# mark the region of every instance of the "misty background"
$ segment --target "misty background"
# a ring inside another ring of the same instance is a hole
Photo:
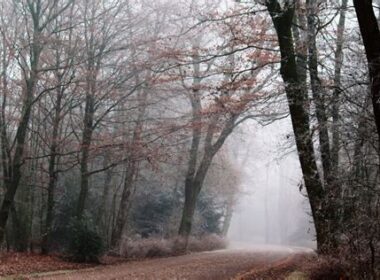
[[[232,219],[230,230],[228,236],[232,246],[239,244],[272,244],[304,246],[315,248],[314,227],[310,214],[310,208],[304,191],[300,191],[300,185],[302,181],[302,175],[297,154],[293,145],[289,144],[289,139],[292,132],[290,119],[287,118],[264,126],[253,121],[245,123],[242,127],[243,133],[236,132],[231,138],[228,144],[234,154],[231,158],[237,165],[242,166],[241,185],[241,195],[238,200]]]

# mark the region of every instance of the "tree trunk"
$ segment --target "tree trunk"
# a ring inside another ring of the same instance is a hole
[[[187,172],[185,182],[185,199],[182,216],[178,233],[182,237],[187,238],[191,232],[192,220],[194,214],[196,201],[198,195],[194,183],[194,179],[196,172],[202,128],[201,127],[201,118],[200,114],[201,110],[201,105],[199,95],[199,91],[195,90],[191,99],[192,107],[192,127],[193,125],[192,134],[192,142],[189,155],[189,160]]]
[[[307,92],[303,92],[299,80],[292,32],[291,28],[293,20],[294,8],[291,4],[285,4],[283,10],[277,0],[269,0],[266,4],[276,30],[280,48],[281,56],[281,75],[285,83],[285,89],[289,105],[289,109],[294,132],[299,157],[305,185],[308,195],[315,226],[318,249],[322,253],[328,248],[328,232],[323,210],[324,190],[319,176],[314,153],[308,114],[305,108],[307,108]]]
[[[227,236],[230,226],[233,214],[233,204],[232,199],[228,201],[227,200],[226,211],[224,218],[223,226],[221,232],[222,236],[225,237]]]
[[[120,202],[118,213],[116,217],[116,223],[113,229],[111,237],[111,245],[110,243],[111,248],[117,248],[121,245],[120,243],[122,240],[123,234],[126,224],[129,212],[130,200],[132,192],[133,185],[135,180],[136,172],[136,162],[130,162],[127,166],[127,168],[124,181],[123,190]]]
[[[192,108],[192,140],[189,155],[188,165],[185,180],[185,200],[182,211],[182,215],[180,224],[178,234],[183,240],[179,240],[181,244],[178,244],[179,250],[186,250],[188,238],[190,234],[192,225],[192,221],[195,210],[197,195],[196,187],[194,184],[194,179],[197,169],[198,158],[202,132],[202,114],[201,116],[202,107],[199,88],[201,81],[201,77],[199,59],[198,51],[199,41],[197,40],[194,47],[194,54],[192,58],[193,62],[194,75],[193,82],[193,89],[189,94],[189,98]]]
[[[14,155],[12,162],[9,166],[9,176],[4,179],[5,186],[6,190],[2,204],[0,210],[0,241],[2,241],[4,237],[6,224],[8,219],[10,209],[13,203],[16,192],[19,186],[20,181],[22,172],[21,172],[23,161],[24,152],[28,126],[31,114],[32,102],[35,85],[37,81],[37,74],[34,70],[32,76],[28,81],[27,79],[25,94],[26,96],[24,101],[21,120],[18,127],[16,134],[16,147]]]
[[[55,203],[54,196],[58,178],[57,170],[56,170],[58,147],[59,128],[61,116],[61,104],[63,95],[62,89],[57,89],[57,98],[55,108],[55,113],[53,123],[52,141],[50,149],[49,165],[48,170],[49,175],[48,190],[47,208],[45,220],[45,231],[43,235],[42,246],[42,253],[46,255],[49,251],[50,241],[50,236],[52,228],[54,213],[54,207]]]
[[[308,0],[306,1],[307,9],[308,45],[308,63],[312,93],[316,109],[316,115],[318,123],[320,153],[323,169],[323,176],[326,187],[332,182],[331,170],[331,166],[330,143],[328,131],[328,122],[324,97],[327,95],[319,77],[318,64],[318,55],[316,41],[317,32],[316,27],[318,8],[316,1]]]
[[[108,168],[105,173],[103,191],[101,199],[101,204],[98,210],[97,217],[96,216],[97,222],[97,226],[102,227],[105,225],[106,211],[107,213],[109,195],[112,179],[112,168]],[[107,153],[104,156],[103,167],[105,168],[109,165],[110,161],[110,155],[111,154]],[[106,232],[106,228],[104,228],[105,233]]]
[[[341,81],[341,73],[343,62],[343,51],[344,35],[346,15],[348,0],[342,0],[340,15],[337,32],[337,37],[335,55],[334,85],[332,105],[332,116],[333,120],[332,129],[332,139],[331,158],[331,162],[332,174],[337,174],[338,170],[339,158],[339,150],[340,140],[339,125],[340,117],[339,113],[340,105]]]
[[[41,36],[39,26],[39,14],[37,18],[33,18],[33,23],[34,29],[31,47],[30,68],[29,76],[24,74],[25,81],[24,96],[22,107],[21,118],[17,128],[15,139],[16,145],[14,154],[12,159],[8,157],[8,161],[3,163],[6,165],[7,175],[4,180],[4,183],[6,191],[4,197],[0,210],[0,242],[4,239],[5,229],[9,215],[9,212],[12,206],[16,192],[19,186],[20,180],[22,175],[21,170],[22,166],[28,127],[31,115],[34,93],[38,78],[38,70],[37,70],[42,49],[39,43],[40,37]],[[3,136],[1,140],[5,140]],[[4,125],[5,120],[2,120]]]
[[[340,15],[337,31],[337,37],[335,53],[334,87],[332,101],[332,111],[331,115],[332,119],[332,132],[331,155],[331,175],[333,177],[329,184],[333,184],[332,189],[332,195],[331,197],[334,202],[335,206],[333,206],[332,213],[335,213],[335,224],[334,228],[338,236],[342,230],[342,223],[343,207],[344,201],[342,200],[343,192],[342,194],[343,189],[339,180],[339,161],[340,139],[340,133],[339,128],[340,116],[339,111],[340,107],[341,81],[341,73],[343,62],[343,41],[345,26],[345,20],[348,0],[342,0]]]
[[[90,148],[92,140],[93,129],[93,122],[95,110],[94,108],[94,104],[93,87],[90,85],[96,81],[90,81],[89,90],[86,96],[86,103],[84,121],[84,125],[82,138],[81,149],[80,172],[80,192],[77,205],[76,215],[77,219],[83,218],[85,207],[86,200],[88,195],[89,187],[89,174],[88,165]]]
[[[185,201],[180,226],[178,233],[182,240],[180,240],[181,244],[180,250],[185,250],[187,246],[188,241],[191,231],[193,218],[198,196],[202,188],[208,171],[214,157],[223,145],[225,141],[232,132],[237,118],[237,115],[231,115],[227,121],[222,131],[214,144],[213,141],[216,123],[218,119],[217,116],[212,119],[209,125],[206,137],[205,136],[204,154],[193,178],[186,178],[185,185]]]
[[[193,85],[193,90],[189,95],[192,108],[192,141],[189,155],[188,168],[185,181],[185,200],[178,234],[180,238],[177,246],[180,251],[186,250],[192,226],[193,218],[195,212],[198,196],[201,190],[209,168],[215,155],[220,149],[229,135],[231,134],[235,125],[238,115],[231,113],[218,137],[214,136],[216,130],[216,126],[220,116],[216,114],[210,117],[206,135],[204,142],[204,147],[203,156],[200,163],[198,159],[200,152],[200,146],[202,135],[202,112],[201,95],[199,89],[202,78],[201,77],[199,57],[197,52],[199,45],[195,44],[194,48],[193,63],[194,72]],[[226,79],[230,78],[228,73],[225,75]],[[232,57],[231,65],[235,64]],[[217,140],[214,142],[214,137]]]
[[[191,232],[192,226],[192,222],[195,211],[197,200],[199,193],[200,189],[199,185],[195,185],[194,182],[190,181],[186,183],[185,188],[185,199],[182,214],[180,225],[178,233],[180,237],[184,238],[183,242],[187,243],[185,244],[184,245],[186,249],[187,245],[188,238]]]
[[[131,143],[132,148],[129,152],[129,156],[121,200],[118,212],[116,219],[116,224],[112,232],[111,239],[111,247],[114,248],[119,247],[122,237],[126,225],[129,212],[130,204],[131,197],[134,183],[138,174],[138,170],[140,151],[141,147],[140,146],[142,134],[144,118],[147,106],[147,101],[148,92],[146,89],[142,89],[139,95],[138,106],[138,114],[132,137]],[[138,78],[136,75],[136,81],[138,84]]]
[[[319,77],[318,62],[318,52],[316,42],[317,31],[318,7],[316,1],[306,0],[307,10],[308,34],[308,45],[309,53],[308,62],[310,77],[312,94],[316,109],[316,115],[318,123],[318,127],[319,145],[323,170],[323,178],[325,193],[324,205],[325,219],[328,223],[329,247],[330,251],[337,246],[337,238],[339,234],[339,212],[340,186],[336,179],[337,175],[332,173],[332,158],[330,148],[330,140],[328,128],[328,119],[325,102],[326,91],[321,82]]]
[[[376,128],[377,126],[378,141],[380,141],[380,33],[378,23],[374,11],[372,4],[372,0],[354,0],[354,4],[366,53],[367,60],[368,62],[371,92],[372,102],[375,118]]]
[[[308,55],[307,40],[305,33],[305,30],[307,30],[307,22],[306,17],[303,11],[303,9],[300,5],[299,1],[296,1],[296,9],[295,11],[294,22],[292,26],[292,30],[294,35],[295,46],[296,56],[296,61],[298,72],[299,82],[302,86],[302,90],[306,93],[308,89],[307,86],[307,73],[308,65],[307,67],[308,58],[307,60]],[[309,111],[309,108],[306,109]]]
[[[19,214],[14,205],[12,205],[11,210],[11,216],[12,224],[13,228],[12,229],[14,245],[14,249],[18,252],[26,252],[28,248],[27,226],[25,222],[24,211],[21,210]]]

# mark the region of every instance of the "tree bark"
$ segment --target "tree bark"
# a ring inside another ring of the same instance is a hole
[[[140,157],[141,148],[140,146],[144,121],[144,118],[147,106],[147,99],[148,93],[147,89],[141,89],[139,96],[138,105],[138,114],[135,125],[132,137],[131,144],[131,150],[128,152],[129,156],[121,200],[119,206],[118,213],[116,219],[116,223],[111,235],[111,247],[114,248],[119,247],[122,237],[124,231],[126,226],[128,217],[133,186],[138,175],[139,155]],[[138,82],[138,77],[136,76],[137,84]],[[148,76],[146,80],[149,80]]]
[[[198,196],[200,192],[213,159],[235,127],[235,123],[237,119],[237,115],[232,114],[227,121],[222,131],[215,142],[213,143],[214,138],[215,126],[218,119],[216,116],[210,123],[205,140],[204,154],[200,163],[192,179],[187,177],[185,184],[185,201],[180,226],[178,233],[183,240],[181,241],[182,245],[182,250],[186,249],[188,241],[191,231],[193,218],[196,206]]]
[[[183,211],[179,229],[178,234],[183,237],[189,236],[191,230],[192,219],[194,214],[197,195],[197,188],[199,187],[194,185],[194,179],[196,172],[197,168],[198,156],[202,130],[201,125],[201,103],[198,90],[195,90],[192,94],[191,100],[192,108],[192,123],[193,127],[192,132],[192,142],[189,154],[189,159],[187,172],[185,180],[185,199]]]
[[[266,4],[276,30],[282,59],[280,72],[285,84],[285,89],[288,101],[290,114],[294,132],[299,157],[304,180],[310,203],[312,215],[314,220],[318,250],[323,253],[328,245],[328,236],[327,227],[323,211],[324,191],[319,175],[315,158],[308,114],[305,108],[308,108],[307,92],[303,92],[300,83],[297,68],[292,31],[291,29],[294,15],[294,5],[286,3],[283,9],[277,0],[268,0]]]
[[[333,229],[334,227],[337,237],[343,229],[342,226],[342,218],[344,211],[343,189],[339,180],[339,161],[340,139],[340,131],[339,127],[340,117],[339,111],[340,107],[341,83],[341,73],[343,62],[343,49],[344,37],[345,23],[348,0],[343,0],[340,9],[340,16],[337,29],[337,37],[335,53],[334,87],[333,91],[331,112],[332,122],[332,126],[331,159],[331,179],[330,184],[333,184],[332,189],[332,196],[333,204],[331,212],[335,214]]]
[[[235,126],[239,114],[227,112],[227,118],[223,128],[219,135],[215,137],[216,126],[220,116],[216,113],[210,117],[206,134],[204,141],[204,148],[201,160],[199,160],[199,155],[201,154],[200,147],[202,135],[202,128],[203,122],[202,113],[201,94],[199,90],[202,78],[201,75],[199,57],[197,50],[199,46],[199,41],[194,45],[193,66],[194,72],[193,85],[193,89],[189,96],[192,107],[192,141],[189,156],[188,168],[185,181],[185,198],[180,225],[178,232],[180,238],[177,247],[181,252],[187,249],[188,240],[191,232],[193,219],[199,194],[202,188],[208,171],[214,157],[223,145],[225,141],[232,132]],[[230,57],[230,64],[234,67],[234,58]],[[230,75],[225,72],[225,78],[229,79]]]
[[[318,68],[318,55],[316,42],[317,30],[316,24],[318,15],[318,7],[316,1],[306,0],[307,10],[308,44],[308,63],[312,93],[316,109],[316,115],[318,123],[318,131],[320,151],[323,170],[323,176],[326,187],[331,184],[332,179],[331,170],[331,165],[330,142],[328,130],[328,121],[324,97],[326,96],[326,92],[320,80]]]
[[[7,170],[8,175],[4,180],[6,190],[0,210],[0,241],[2,241],[4,237],[6,224],[9,216],[9,212],[12,206],[16,192],[18,188],[22,174],[21,169],[22,169],[24,153],[28,127],[30,119],[33,102],[33,98],[36,84],[38,79],[38,73],[37,69],[42,48],[39,44],[39,39],[40,35],[38,22],[36,22],[32,46],[31,67],[30,76],[25,78],[26,85],[24,91],[24,99],[23,101],[21,118],[16,133],[16,145],[14,155],[12,160],[9,158]]]
[[[307,73],[308,65],[307,67],[308,58],[307,37],[305,34],[305,30],[307,30],[307,20],[300,5],[299,1],[296,1],[294,21],[292,26],[292,30],[294,35],[295,46],[296,56],[296,62],[298,71],[299,81],[302,86],[303,86],[302,90],[306,93],[308,89],[307,86]],[[309,108],[308,109],[309,112]]]
[[[94,116],[95,111],[94,106],[94,85],[90,85],[96,82],[93,80],[88,83],[90,83],[86,97],[85,113],[83,121],[84,125],[81,146],[80,172],[80,192],[78,200],[77,205],[76,215],[77,219],[82,219],[84,213],[86,200],[88,195],[89,187],[89,174],[88,165],[90,149],[91,144],[92,140]]]
[[[224,217],[223,227],[222,228],[221,233],[223,237],[226,237],[228,233],[230,227],[233,214],[233,203],[232,199],[229,199],[227,202],[226,207],[226,211]]]
[[[109,195],[112,179],[112,174],[113,168],[108,168],[110,169],[107,169],[104,175],[104,181],[103,192],[101,198],[101,204],[98,211],[96,219],[97,219],[97,225],[101,227],[105,226],[106,211],[107,213]],[[105,168],[109,165],[111,156],[110,153],[105,153],[103,163],[103,167]],[[106,228],[104,228],[105,233],[106,232]]]
[[[185,184],[185,199],[182,214],[180,225],[178,233],[180,237],[184,238],[182,241],[184,242],[183,247],[186,248],[188,242],[188,238],[191,232],[193,218],[195,211],[197,199],[201,188],[199,184],[195,184],[194,182],[190,181]]]
[[[127,165],[126,170],[124,182],[123,189],[119,206],[119,209],[116,218],[116,222],[111,235],[111,242],[110,244],[111,248],[117,248],[121,245],[120,242],[122,241],[123,233],[125,229],[128,216],[129,212],[130,200],[132,194],[132,190],[135,179],[136,173],[136,162],[131,162]]]
[[[63,95],[63,90],[60,86],[57,91],[57,98],[55,106],[55,113],[53,121],[53,125],[52,140],[50,148],[50,152],[48,172],[49,176],[48,188],[48,192],[47,207],[45,221],[45,231],[43,235],[42,246],[42,253],[46,255],[49,251],[50,241],[50,237],[52,229],[54,213],[55,197],[54,199],[55,191],[58,179],[58,174],[56,169],[56,165],[58,160],[59,136],[59,128],[61,120],[61,106]]]
[[[337,37],[335,53],[335,60],[334,81],[334,85],[332,105],[332,117],[333,121],[332,128],[332,141],[331,156],[332,174],[337,174],[338,170],[339,158],[339,150],[340,140],[339,125],[340,117],[339,113],[340,105],[341,81],[341,72],[344,58],[343,55],[344,32],[345,28],[346,15],[348,0],[342,0],[340,15],[337,32]]]
[[[332,150],[330,150],[330,140],[328,128],[328,116],[326,111],[325,98],[327,94],[319,76],[318,63],[318,53],[316,41],[317,31],[318,7],[316,1],[306,0],[307,10],[308,34],[308,45],[309,53],[308,62],[310,77],[312,94],[316,109],[316,116],[318,123],[318,127],[319,145],[323,170],[323,182],[325,190],[324,208],[325,218],[328,222],[329,242],[330,251],[337,246],[337,239],[339,235],[339,215],[340,203],[339,203],[341,192],[340,184],[336,181],[337,175],[333,173],[333,163],[335,169],[338,163],[333,162],[332,155]],[[338,103],[338,98],[335,99],[335,107],[333,112],[336,122],[338,121],[336,116],[339,110]],[[336,79],[340,78],[340,73],[341,65],[336,70]],[[338,43],[338,52],[342,53],[341,44],[342,38],[337,38],[341,40]],[[340,37],[343,36],[343,30],[340,31]],[[337,147],[332,145],[336,154],[336,152]],[[344,12],[343,15],[340,20],[344,19]],[[337,155],[334,153],[334,161]],[[339,56],[338,59],[343,60]],[[338,61],[336,63],[342,63]],[[335,138],[335,141],[339,140]],[[339,143],[334,143],[338,145]]]
[[[185,179],[185,198],[180,225],[179,228],[178,233],[180,237],[185,239],[184,244],[180,244],[181,248],[179,249],[186,249],[188,237],[191,231],[193,217],[195,210],[197,195],[197,190],[200,186],[195,186],[194,179],[197,169],[199,150],[202,134],[202,117],[201,115],[202,107],[199,88],[201,81],[201,77],[199,60],[199,56],[197,53],[197,45],[194,49],[193,64],[194,73],[193,84],[193,90],[190,92],[189,97],[192,109],[192,139],[186,176]]]
[[[380,141],[380,32],[377,20],[372,4],[372,0],[354,0],[354,4],[361,33],[365,49],[369,70],[370,83],[372,103],[374,112],[376,127],[377,127],[378,141]]]
[[[89,190],[89,180],[90,176],[88,168],[88,165],[93,132],[96,125],[94,119],[96,108],[96,97],[98,81],[98,75],[100,70],[103,57],[103,51],[106,46],[105,42],[99,42],[95,35],[94,25],[96,9],[90,6],[86,2],[85,13],[85,28],[84,33],[86,48],[86,68],[85,79],[86,83],[85,102],[85,110],[83,120],[83,128],[80,151],[81,155],[80,162],[80,191],[77,203],[75,216],[78,220],[82,219],[85,210],[87,197]]]

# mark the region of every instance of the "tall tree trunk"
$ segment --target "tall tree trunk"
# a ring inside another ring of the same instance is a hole
[[[16,146],[13,158],[9,165],[8,170],[9,174],[4,180],[6,190],[0,210],[0,241],[2,241],[4,237],[6,225],[11,207],[13,203],[15,195],[19,185],[22,174],[21,169],[22,169],[26,138],[27,136],[27,131],[31,114],[32,104],[35,87],[37,80],[37,69],[38,61],[41,50],[39,46],[35,46],[34,53],[34,58],[32,61],[32,69],[30,78],[26,80],[25,97],[22,109],[22,115],[16,133]]]
[[[182,211],[182,215],[178,232],[178,235],[186,240],[180,240],[179,246],[181,250],[185,250],[187,246],[187,241],[191,231],[192,221],[195,211],[196,202],[199,191],[199,186],[195,186],[194,179],[197,169],[199,150],[202,134],[202,117],[201,113],[202,109],[201,98],[199,89],[202,78],[201,77],[199,58],[198,50],[199,44],[199,38],[197,38],[193,48],[194,54],[192,58],[194,74],[193,81],[193,90],[188,94],[192,109],[192,117],[191,121],[192,129],[192,137],[187,170],[185,181],[185,199]]]
[[[22,175],[22,169],[28,128],[32,111],[32,107],[35,101],[34,96],[35,89],[38,81],[39,66],[39,62],[43,47],[43,43],[42,39],[47,42],[47,34],[42,34],[49,22],[56,18],[62,13],[71,5],[73,1],[69,1],[59,8],[57,6],[57,1],[50,5],[43,7],[42,1],[28,1],[23,7],[23,15],[30,18],[30,22],[32,26],[31,39],[28,56],[29,56],[29,62],[22,65],[22,71],[25,84],[23,91],[22,109],[19,122],[16,131],[13,157],[11,158],[9,152],[4,170],[6,170],[7,175],[4,180],[4,185],[6,190],[2,204],[0,208],[0,242],[4,239],[5,228],[9,215]],[[2,128],[2,140],[4,140],[4,128]],[[3,118],[2,126],[6,123]],[[6,156],[2,155],[3,160]]]
[[[294,8],[293,4],[285,3],[283,9],[277,0],[268,0],[266,4],[276,30],[281,54],[281,75],[285,83],[285,89],[288,101],[291,118],[299,157],[304,180],[310,203],[313,218],[316,230],[316,235],[319,252],[323,252],[327,249],[328,237],[327,227],[323,210],[324,190],[320,179],[314,154],[313,145],[310,129],[309,118],[308,114],[305,108],[307,108],[307,92],[303,92],[298,75],[296,59],[292,32],[291,28],[293,20]]]
[[[92,138],[94,129],[94,120],[96,109],[96,97],[98,81],[98,76],[101,66],[103,56],[103,52],[105,47],[105,43],[98,44],[95,34],[94,23],[96,11],[96,8],[91,6],[86,1],[84,14],[85,18],[85,26],[84,35],[87,55],[86,60],[86,70],[85,77],[86,83],[85,110],[83,120],[83,127],[80,151],[81,155],[80,160],[80,191],[76,207],[76,211],[75,215],[78,220],[82,219],[85,210],[89,189],[89,180],[90,176],[88,167],[89,163],[90,150],[92,142]]]
[[[147,106],[147,102],[148,90],[144,88],[140,90],[139,98],[138,103],[138,114],[133,133],[131,143],[131,149],[129,152],[129,156],[125,178],[121,199],[118,212],[116,219],[116,224],[112,232],[111,237],[111,247],[115,248],[119,246],[122,238],[123,233],[125,229],[129,212],[130,202],[134,184],[138,174],[139,160],[140,162],[139,155],[141,151],[141,141],[145,114]],[[138,84],[138,78],[136,75],[136,81]],[[149,79],[147,76],[147,80]]]
[[[111,242],[110,244],[111,248],[118,248],[121,244],[122,239],[126,224],[129,212],[130,200],[132,193],[137,169],[136,162],[133,162],[133,158],[129,163],[126,168],[125,176],[121,198],[118,212],[116,218],[116,222],[111,235]]]
[[[304,31],[307,30],[307,20],[303,9],[300,5],[300,1],[296,1],[295,14],[293,21],[292,29],[294,36],[296,57],[296,61],[298,72],[299,81],[303,91],[307,92],[308,89],[307,84],[308,55],[307,40],[307,36]]]
[[[221,232],[222,236],[225,237],[227,236],[231,223],[233,214],[233,198],[229,199],[228,200],[226,206],[224,218],[224,220]]]
[[[194,186],[194,179],[197,169],[197,165],[199,152],[199,148],[201,139],[202,132],[201,115],[201,103],[199,90],[195,89],[192,93],[191,99],[190,97],[192,108],[192,141],[190,150],[189,154],[189,158],[187,172],[185,180],[185,199],[184,203],[182,216],[178,233],[182,237],[186,237],[190,234],[191,230],[192,221],[195,209],[196,200],[198,195],[197,190],[198,186]],[[200,83],[196,80],[196,84]]]
[[[310,77],[312,94],[316,109],[316,115],[318,123],[318,127],[319,145],[323,170],[323,179],[325,191],[324,205],[325,219],[328,223],[329,247],[330,250],[337,247],[337,240],[339,233],[339,212],[340,206],[339,202],[341,193],[339,184],[336,179],[336,174],[332,173],[332,157],[330,149],[330,140],[328,128],[328,119],[325,102],[326,91],[322,84],[319,75],[318,64],[318,53],[316,41],[317,31],[318,8],[317,1],[306,0],[307,10],[308,34],[308,47],[309,53],[308,62]]]
[[[187,249],[188,240],[192,229],[193,217],[195,212],[197,200],[213,158],[220,149],[229,135],[231,134],[235,125],[238,115],[231,113],[225,123],[223,128],[218,137],[215,137],[216,126],[220,116],[217,114],[211,116],[209,120],[207,131],[204,141],[204,146],[203,155],[200,162],[198,158],[201,152],[200,146],[202,135],[202,127],[203,123],[202,114],[201,94],[199,90],[201,84],[202,76],[200,69],[200,60],[198,52],[200,42],[198,37],[193,47],[193,68],[194,72],[193,85],[193,89],[189,96],[192,108],[192,141],[189,156],[188,167],[185,182],[185,200],[178,234],[180,238],[177,245],[178,249],[182,251]],[[234,67],[234,57],[230,55],[230,66]],[[231,73],[226,73],[225,78],[228,82],[231,77]],[[228,94],[226,91],[222,94]]]
[[[331,166],[330,143],[328,131],[328,120],[326,111],[325,100],[326,92],[320,80],[318,68],[318,54],[316,42],[318,11],[317,1],[308,0],[306,1],[307,9],[308,45],[308,63],[312,93],[316,109],[316,115],[318,123],[320,151],[323,169],[323,176],[326,187],[332,182],[331,170]]]
[[[27,251],[28,247],[28,245],[26,233],[26,226],[24,216],[23,218],[24,213],[18,213],[15,207],[16,206],[12,206],[10,212],[11,210],[12,230],[14,244],[13,248],[18,252],[23,252]]]
[[[54,196],[57,183],[58,179],[58,174],[56,168],[58,157],[59,133],[59,129],[61,118],[61,106],[63,95],[63,89],[59,88],[57,91],[57,98],[55,106],[55,113],[53,123],[52,141],[50,149],[49,165],[48,170],[49,177],[48,188],[47,208],[46,213],[44,231],[42,243],[42,253],[45,254],[49,253],[50,237],[53,223],[54,211],[55,200]]]
[[[101,198],[101,204],[98,210],[97,217],[96,216],[97,221],[97,225],[101,227],[104,227],[107,210],[109,196],[112,179],[112,172],[113,170],[114,169],[110,168],[106,170],[104,179],[103,192]],[[110,163],[110,157],[111,157],[110,153],[105,153],[103,163],[103,167],[106,168]],[[104,229],[105,233],[107,231],[105,227]]]
[[[192,182],[186,182],[185,189],[185,198],[180,225],[178,233],[178,235],[185,239],[183,241],[185,242],[184,247],[186,249],[187,245],[188,238],[191,232],[192,226],[193,217],[195,212],[196,204],[200,189],[200,186],[191,181]]]
[[[377,126],[378,141],[380,141],[380,32],[377,20],[372,4],[372,0],[354,0],[354,4],[366,53],[367,60],[368,62],[371,92],[372,102],[375,118],[376,128]]]
[[[340,111],[341,79],[341,73],[343,62],[343,49],[344,37],[345,23],[348,0],[343,0],[340,9],[340,16],[337,29],[337,37],[335,53],[334,87],[333,91],[331,112],[332,120],[332,132],[331,155],[331,175],[335,177],[331,182],[333,185],[333,191],[332,198],[335,202],[335,206],[332,212],[335,213],[335,224],[337,232],[336,234],[343,230],[342,225],[344,210],[343,189],[339,181],[339,161],[340,139],[340,131],[339,127],[340,118],[339,109]]]
[[[192,179],[188,178],[185,183],[185,202],[182,214],[181,221],[178,233],[182,239],[179,249],[183,250],[186,249],[192,226],[192,223],[198,197],[213,159],[233,130],[238,116],[232,114],[226,122],[220,134],[214,143],[213,143],[216,124],[218,120],[218,116],[214,116],[210,122],[205,140],[204,150],[202,159],[195,171],[195,173]]]
[[[360,185],[365,180],[366,174],[363,149],[369,137],[370,132],[368,121],[369,117],[369,113],[371,105],[371,99],[369,95],[364,101],[362,108],[362,112],[359,112],[358,118],[356,122],[357,129],[356,134],[354,138],[355,140],[353,148],[353,164],[350,171],[350,178],[352,178],[349,185],[344,189],[343,196],[342,203],[343,201],[341,223],[343,226],[352,224],[352,220],[355,216],[355,212],[358,206],[358,200],[362,199],[365,195]]]
[[[337,37],[335,53],[335,60],[334,81],[334,85],[332,105],[332,117],[333,121],[332,128],[332,139],[331,158],[331,162],[332,174],[337,174],[338,170],[339,158],[339,150],[340,140],[339,125],[340,117],[339,113],[340,105],[341,81],[341,72],[343,64],[343,52],[344,34],[347,8],[348,0],[342,0],[340,15],[337,31]]]
[[[89,82],[89,86],[88,91],[86,96],[86,100],[84,120],[84,125],[81,146],[80,172],[80,192],[77,204],[76,217],[80,220],[83,216],[85,208],[86,199],[87,199],[89,188],[89,174],[88,165],[90,149],[91,144],[92,140],[94,115],[95,111],[94,106],[94,101],[93,88],[91,85],[96,82],[94,80]]]
[[[179,230],[178,235],[184,239],[179,241],[181,241],[181,249],[183,250],[187,248],[188,240],[191,232],[193,219],[194,215],[199,194],[203,186],[203,184],[214,155],[216,154],[211,151],[209,153],[205,154],[200,165],[197,170],[196,174],[192,181],[186,182],[185,189],[185,199]]]

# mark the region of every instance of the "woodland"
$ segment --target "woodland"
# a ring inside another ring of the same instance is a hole
[[[310,206],[310,220],[314,223],[318,254],[333,257],[348,264],[354,279],[380,279],[380,183],[379,179],[380,100],[380,0],[193,0],[184,1],[108,0],[0,0],[0,242],[3,251],[37,251],[43,254],[67,252],[77,261],[95,261],[104,251],[119,255],[129,255],[133,243],[152,238],[173,240],[173,252],[185,252],[195,238],[210,238],[207,244],[218,247],[227,235],[235,206],[240,195],[240,167],[232,161],[234,155],[225,143],[236,130],[244,136],[243,123],[256,122],[263,126],[289,117],[294,133],[287,138],[287,147],[297,152],[304,181],[294,186],[306,195]]]

